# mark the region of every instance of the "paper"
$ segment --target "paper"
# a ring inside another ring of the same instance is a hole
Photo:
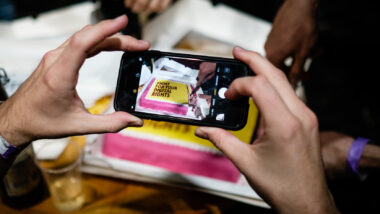
[[[54,160],[58,158],[62,153],[66,147],[67,144],[69,140],[69,138],[63,138],[59,139],[44,139],[35,141],[32,143],[33,149],[37,159],[40,160]]]

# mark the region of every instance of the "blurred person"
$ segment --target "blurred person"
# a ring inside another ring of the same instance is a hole
[[[126,8],[130,8],[134,13],[142,13],[148,15],[150,15],[152,13],[158,13],[163,11],[169,7],[172,2],[172,0],[124,0],[124,4]]]
[[[274,18],[272,29],[265,44],[267,58],[278,67],[283,68],[283,63],[286,58],[292,57],[293,61],[289,69],[289,80],[295,86],[299,81],[303,81],[308,106],[316,113],[320,124],[320,136],[325,169],[338,206],[342,212],[354,213],[363,212],[372,212],[379,209],[378,201],[369,195],[380,190],[379,180],[380,164],[379,140],[380,134],[380,107],[377,101],[379,88],[375,75],[379,53],[371,51],[380,48],[379,33],[374,27],[380,19],[378,3],[371,1],[363,1],[358,4],[350,1],[285,0]],[[309,70],[305,72],[305,62],[308,57],[313,58]]]
[[[199,70],[197,78],[197,83],[195,87],[192,91],[191,94],[192,94],[196,93],[199,88],[203,88],[203,90],[209,89],[207,90],[213,90],[213,87],[209,86],[211,85],[206,82],[214,77],[216,73],[217,63],[213,62],[201,62],[199,66]],[[213,94],[210,92],[206,92],[206,94]],[[208,86],[204,87],[201,87],[205,85],[205,84]],[[210,83],[213,84],[215,83]]]
[[[333,199],[327,187],[323,170],[318,133],[318,123],[314,114],[298,98],[288,83],[284,74],[257,53],[246,51],[240,48],[235,48],[233,52],[235,58],[248,64],[257,76],[236,79],[226,93],[227,99],[237,99],[242,96],[251,96],[261,112],[262,118],[257,137],[251,146],[241,142],[230,133],[222,129],[207,127],[201,127],[196,130],[197,136],[211,140],[221,151],[225,153],[246,176],[252,186],[264,200],[280,213],[337,213]],[[22,85],[13,96],[0,105],[0,120],[1,150],[0,166],[2,177],[18,152],[31,141],[42,138],[51,138],[92,133],[116,132],[127,126],[142,126],[142,120],[124,112],[117,112],[107,115],[92,115],[85,108],[75,89],[77,83],[79,69],[86,59],[103,51],[121,50],[128,51],[142,51],[149,48],[149,43],[145,41],[139,41],[129,36],[114,35],[126,26],[127,20],[126,16],[121,16],[113,20],[104,21],[94,26],[87,26],[72,36],[58,48],[45,54],[41,62],[33,73]]]
[[[129,20],[129,26],[120,31],[124,34],[133,36],[137,38],[142,38],[142,24],[140,19],[139,14],[143,14],[151,18],[156,14],[162,12],[170,6],[173,0],[100,0],[100,5],[98,17],[101,20],[107,19],[111,19],[124,14],[128,16]]]

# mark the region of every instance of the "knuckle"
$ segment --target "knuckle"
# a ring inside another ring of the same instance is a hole
[[[53,71],[53,70],[50,69],[46,71],[42,78],[42,80],[44,84],[48,89],[50,91],[54,91],[54,90],[56,86],[56,76]]]
[[[254,97],[257,93],[265,90],[266,86],[267,83],[268,85],[268,81],[265,76],[259,75],[258,76],[252,77],[252,78],[248,80],[248,84],[245,86],[242,84],[237,84],[238,87],[243,87],[242,90],[246,92],[243,92],[249,94],[249,96]]]
[[[210,138],[213,142],[218,148],[222,148],[223,146],[223,133],[219,132],[217,129],[213,129],[213,130],[209,132],[209,134]]]
[[[319,124],[318,126],[318,121],[317,117],[313,112],[309,110],[306,115],[305,121],[305,125],[308,130],[318,130]]]
[[[71,37],[70,43],[70,47],[71,46],[74,48],[78,48],[82,47],[83,41],[83,39],[80,32],[81,31],[77,32]]]
[[[254,51],[250,51],[249,53],[250,57],[250,61],[251,63],[255,63],[258,59],[262,57],[259,53]]]
[[[266,77],[262,75],[259,75],[257,76],[253,78],[252,77],[251,84],[252,87],[251,88],[257,91],[258,90],[262,90],[268,83],[269,85],[269,82]]]
[[[285,73],[281,70],[277,68],[275,68],[273,74],[275,78],[283,81],[286,80],[287,82],[287,77]]]
[[[43,62],[47,62],[55,56],[55,50],[51,50],[47,52],[46,52],[43,57],[42,60]]]
[[[283,124],[285,125],[285,132],[283,136],[286,141],[291,141],[297,138],[298,135],[302,129],[302,125],[298,120],[294,118],[290,118],[287,123]]]

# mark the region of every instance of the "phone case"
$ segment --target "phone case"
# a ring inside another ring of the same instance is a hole
[[[235,115],[243,119],[238,124],[226,124],[214,122],[210,122],[202,120],[186,119],[168,115],[160,115],[148,113],[137,112],[133,110],[120,107],[120,89],[123,82],[124,60],[131,57],[142,56],[150,56],[148,57],[161,56],[175,57],[186,58],[194,58],[199,59],[205,61],[217,62],[236,63],[241,64],[245,66],[243,63],[237,60],[233,59],[217,57],[213,57],[196,55],[185,54],[154,51],[146,51],[142,52],[125,52],[122,57],[120,66],[119,73],[115,95],[114,103],[114,107],[116,111],[125,111],[134,115],[138,117],[146,119],[150,119],[160,121],[165,121],[200,126],[210,126],[223,128],[231,130],[237,130],[242,129],[245,125],[247,121],[248,111],[249,105],[248,98],[243,98],[237,102],[240,108],[239,115]],[[167,112],[172,112],[177,114],[181,114],[188,110],[182,109],[177,107],[173,108],[168,104],[163,102],[159,103],[160,102],[155,103],[150,99],[144,99],[148,95],[143,93],[143,99],[140,99],[140,105],[155,105],[155,108],[158,108]],[[154,83],[158,84],[156,79],[152,79],[148,84],[144,85],[147,89],[151,88]],[[181,85],[178,84],[174,86],[180,88]],[[249,75],[249,68],[247,71],[247,75]],[[176,112],[172,111],[174,108]],[[173,85],[174,83],[170,83]]]

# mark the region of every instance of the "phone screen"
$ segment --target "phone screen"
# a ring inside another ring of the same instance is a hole
[[[125,89],[123,93],[127,93],[130,100],[124,108],[140,116],[144,115],[148,118],[155,114],[160,119],[170,117],[172,121],[176,119],[184,121],[192,121],[199,125],[214,125],[227,128],[235,127],[244,125],[247,115],[248,103],[247,99],[236,101],[231,101],[225,98],[225,93],[233,80],[239,77],[246,76],[248,71],[244,64],[231,61],[226,61],[206,57],[186,56],[180,56],[160,54],[141,54],[141,55],[125,58],[123,65],[124,70],[119,77],[119,83],[125,81]],[[121,75],[124,71],[128,75]]]

